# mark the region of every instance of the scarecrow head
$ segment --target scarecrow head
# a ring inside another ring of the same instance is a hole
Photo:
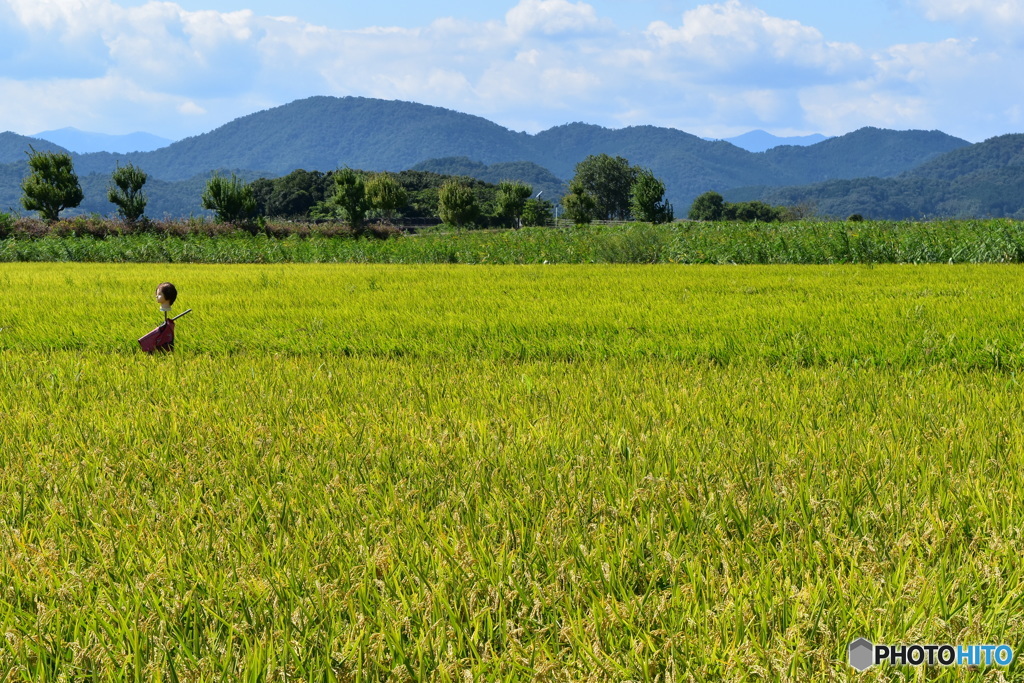
[[[177,291],[173,284],[165,282],[157,286],[155,297],[162,311],[169,311],[177,296]]]

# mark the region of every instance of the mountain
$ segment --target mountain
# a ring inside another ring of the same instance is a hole
[[[668,198],[678,206],[687,205],[698,194],[711,189],[720,190],[754,184],[773,185],[793,185],[810,183],[828,178],[852,178],[896,175],[948,151],[971,144],[940,132],[882,130],[867,128],[807,146],[782,146],[760,153],[750,153],[724,141],[707,141],[675,129],[640,126],[616,130],[577,123],[550,129],[534,136],[534,161],[566,179],[573,175],[573,165],[588,154],[605,153],[624,157],[634,164],[648,167],[666,183]]]
[[[1007,217],[1024,219],[1024,135],[1014,134],[996,137],[980,143],[956,149],[893,178],[865,178],[837,180],[797,187],[765,188],[743,188],[725,193],[730,202],[757,199],[775,204],[805,204],[814,207],[820,215],[840,217],[858,213],[868,218],[911,219],[938,217]]]
[[[969,142],[938,131],[897,131],[866,127],[845,135],[837,137],[806,147],[788,145],[774,148],[761,153],[771,163],[785,169],[800,179],[799,183],[811,183],[833,179],[850,179],[864,177],[891,177],[907,171],[947,152],[969,146]]]
[[[344,166],[367,170],[404,170],[425,159],[466,155],[485,163],[523,159],[518,143],[527,138],[526,134],[512,132],[482,118],[415,103],[356,98],[313,97],[239,118],[204,135],[187,138],[157,151],[120,156],[145,169],[150,175],[170,180],[184,179],[212,169],[242,169],[283,175],[297,169],[328,171]],[[85,172],[111,172],[118,155],[83,155],[78,161]]]
[[[37,133],[33,137],[49,141],[75,153],[82,154],[98,152],[127,153],[141,151],[150,151],[164,147],[174,141],[148,133],[138,132],[121,135],[112,135],[83,131],[70,127],[60,129]]]
[[[776,167],[769,161],[722,141],[710,142],[679,130],[649,126],[635,126],[622,129],[609,129],[590,124],[572,123],[541,132],[530,138],[529,160],[549,169],[558,176],[569,180],[575,173],[575,165],[589,155],[601,153],[626,158],[631,164],[648,168],[666,183],[668,200],[678,206],[686,205],[696,196],[708,190],[757,183],[800,182],[799,178],[790,175],[786,169]]]
[[[0,137],[0,164],[21,163],[27,159],[26,154],[33,147],[36,151],[68,152],[68,150],[58,145],[48,141],[16,134],[12,132],[1,132]]]
[[[20,206],[21,189],[20,185],[24,175],[21,164],[0,164],[0,212],[9,213],[14,213],[22,210]]]
[[[991,138],[981,143],[964,147],[938,157],[907,172],[904,176],[911,178],[933,179],[955,181],[988,176],[994,170],[1009,170],[1016,172],[1024,168],[1024,134],[1011,134]]]
[[[583,124],[571,124],[533,135],[511,131],[482,118],[422,104],[351,97],[313,97],[243,117],[205,134],[182,140],[156,151],[118,155],[107,153],[76,155],[75,162],[79,174],[110,173],[118,163],[134,162],[153,177],[168,180],[187,179],[214,169],[232,169],[282,175],[296,169],[328,171],[343,166],[367,170],[403,170],[429,159],[464,156],[484,165],[508,162],[534,162],[562,179],[573,176],[574,165],[590,154],[605,153],[624,156],[632,163],[648,167],[667,183],[669,200],[681,205],[707,189],[773,182],[795,183],[801,180],[750,153],[723,142],[708,142],[678,130],[646,126],[614,130]]]
[[[564,180],[573,176],[575,165],[588,155],[604,153],[627,158],[632,164],[648,167],[667,184],[669,200],[682,207],[703,191],[750,185],[802,184],[829,177],[849,178],[878,173],[879,164],[870,150],[848,150],[856,145],[886,144],[884,171],[895,174],[949,149],[945,139],[937,150],[916,139],[903,151],[898,141],[914,132],[881,131],[882,135],[844,136],[806,147],[786,146],[755,154],[723,141],[707,141],[679,130],[649,126],[612,129],[576,122],[531,135],[509,130],[480,117],[415,103],[352,97],[313,97],[242,117],[208,133],[182,140],[156,151],[122,155],[103,153],[76,156],[79,173],[110,173],[118,162],[133,162],[155,177],[170,180],[185,179],[215,169],[240,169],[280,176],[296,169],[328,171],[343,166],[368,170],[404,170],[430,159],[463,156],[482,164],[528,161],[538,165]]]
[[[515,174],[524,173],[549,183],[573,177],[575,165],[589,155],[603,153],[626,158],[633,165],[649,168],[667,186],[667,198],[681,215],[694,197],[710,189],[725,193],[744,186],[750,194],[771,187],[795,187],[828,180],[896,176],[970,143],[936,131],[896,131],[867,128],[807,146],[785,145],[754,154],[724,141],[708,141],[676,129],[646,126],[611,129],[579,122],[558,126],[534,135],[512,131],[480,117],[416,103],[352,97],[312,97],[242,117],[207,133],[185,139],[151,152],[73,154],[77,172],[83,177],[96,173],[107,178],[118,163],[134,163],[156,180],[171,182],[205,177],[215,169],[242,171],[249,175],[281,176],[297,169],[328,171],[344,166],[371,171],[396,171],[461,156],[474,170],[465,174],[511,173],[507,164],[517,164]],[[30,143],[43,150],[49,143],[7,133],[0,136],[0,163],[24,163],[24,151]],[[0,191],[0,199],[17,192],[17,188]]]
[[[829,137],[819,134],[815,134],[803,136],[796,136],[782,137],[774,135],[762,130],[754,130],[735,137],[723,139],[736,146],[751,152],[762,152],[772,148],[784,145],[806,146],[827,140]]]

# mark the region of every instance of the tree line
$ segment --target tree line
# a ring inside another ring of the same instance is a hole
[[[247,183],[233,173],[229,175],[215,174],[208,180],[200,199],[202,208],[213,212],[217,221],[250,226],[261,218],[343,221],[357,234],[361,234],[368,220],[389,223],[398,219],[436,219],[455,227],[548,225],[561,209],[565,218],[576,224],[587,224],[595,220],[632,220],[655,223],[673,221],[673,207],[664,200],[665,186],[649,169],[631,166],[625,158],[593,154],[576,165],[576,173],[559,205],[535,195],[529,184],[516,180],[503,180],[495,185],[464,177],[448,177],[422,171],[366,172],[345,168],[327,172],[297,170],[279,178],[263,178]],[[57,221],[61,212],[79,206],[84,196],[70,156],[64,153],[30,151],[29,174],[22,183],[22,206],[49,221]],[[144,188],[149,175],[130,163],[112,172],[107,196],[121,218],[131,224],[144,219],[147,200]]]
[[[806,206],[776,206],[758,200],[741,202],[726,202],[720,192],[708,191],[697,197],[693,202],[688,213],[689,220],[712,221],[764,222],[774,222],[806,218],[812,210]]]

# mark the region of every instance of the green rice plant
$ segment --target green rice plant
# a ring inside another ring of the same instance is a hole
[[[189,353],[331,353],[388,357],[550,360],[659,358],[683,362],[757,363],[775,366],[927,367],[935,365],[1016,371],[1024,365],[1024,346],[1017,321],[1017,294],[1024,285],[1020,271],[1012,266],[691,266],[527,266],[495,269],[487,266],[389,265],[124,265],[50,263],[5,265],[0,271],[0,286],[9,304],[0,308],[0,348],[20,351],[83,350],[134,354],[135,340],[160,320],[151,298],[155,284],[170,279],[183,291],[180,305],[196,309],[180,328]],[[226,250],[231,242],[209,239]]]
[[[1019,644],[1024,636],[1020,509],[1024,495],[1020,334],[1013,307],[1021,277],[1013,266],[557,266],[195,265],[5,264],[0,276],[0,617],[0,677],[9,680],[744,680],[828,681],[850,677],[845,647],[858,636],[877,642]],[[191,315],[181,320],[174,354],[142,355],[133,341],[156,322],[153,285],[174,280]],[[1007,668],[875,668],[860,679],[1023,680],[1017,664]]]
[[[4,409],[0,494],[3,591],[0,614],[8,639],[0,645],[0,667],[16,676],[48,680],[72,674],[110,680],[154,675],[216,681],[226,677],[385,678],[535,677],[653,680],[657,677],[823,679],[845,672],[845,644],[858,636],[932,642],[1019,642],[1023,629],[1015,608],[1023,598],[1014,507],[1020,499],[1020,391],[1002,376],[935,369],[910,374],[887,370],[692,366],[659,360],[572,363],[420,360],[306,355],[254,357],[226,365],[206,356],[112,358],[96,352],[3,352]]]

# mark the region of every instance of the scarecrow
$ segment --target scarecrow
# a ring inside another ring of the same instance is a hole
[[[157,286],[155,297],[165,320],[156,328],[142,337],[138,341],[143,351],[150,353],[157,351],[172,351],[174,347],[174,331],[175,321],[190,312],[191,308],[170,319],[168,315],[177,297],[177,291],[173,283],[165,282]]]

